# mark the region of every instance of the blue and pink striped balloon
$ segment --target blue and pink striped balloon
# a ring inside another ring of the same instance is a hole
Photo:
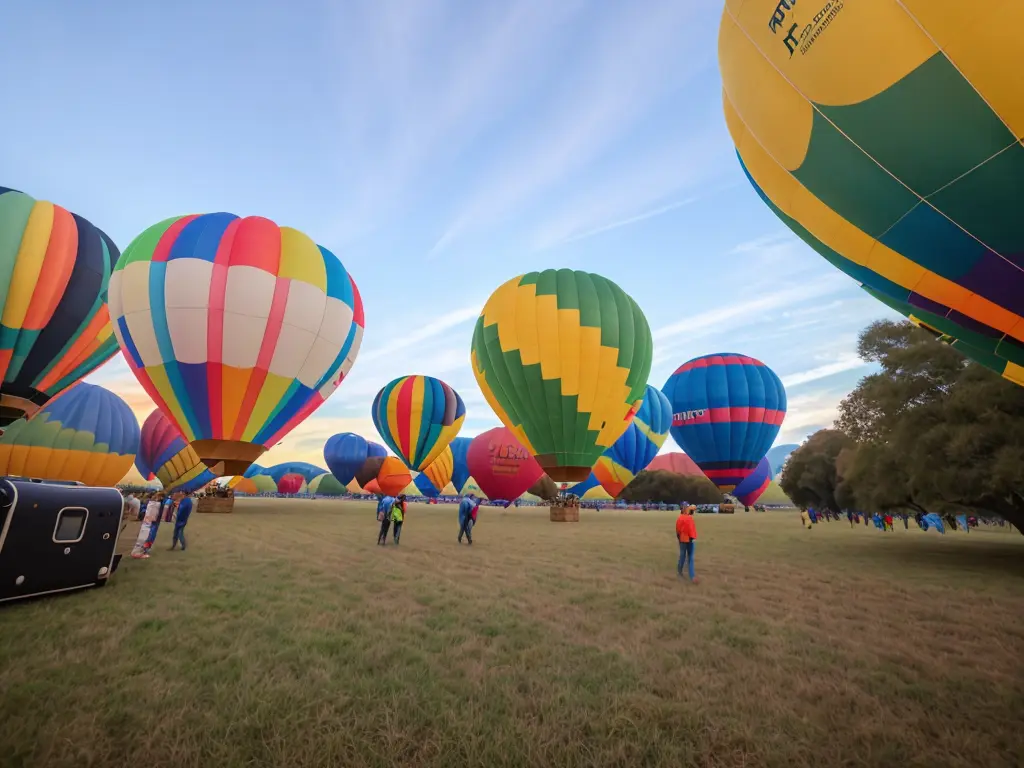
[[[761,361],[740,354],[722,353],[698,357],[682,365],[670,376],[663,389],[673,409],[671,436],[682,449],[721,490],[731,492],[754,471],[776,439],[785,416],[787,404],[785,390],[779,377]]]

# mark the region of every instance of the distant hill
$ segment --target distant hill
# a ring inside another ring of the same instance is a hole
[[[772,480],[765,491],[758,500],[757,503],[768,505],[787,505],[792,506],[792,502],[786,495],[776,481]]]

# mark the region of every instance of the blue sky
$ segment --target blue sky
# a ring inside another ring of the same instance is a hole
[[[122,248],[146,227],[171,215],[222,210],[266,217],[300,229],[339,255],[358,283],[366,304],[367,334],[350,378],[316,414],[266,457],[318,461],[326,437],[347,429],[374,436],[368,407],[379,387],[402,373],[434,374],[455,386],[467,403],[466,435],[498,424],[477,389],[468,361],[473,322],[489,293],[508,278],[538,268],[567,267],[598,272],[618,282],[644,309],[657,343],[651,382],[659,387],[677,366],[696,355],[724,351],[747,353],[769,364],[786,382],[790,409],[778,442],[795,442],[833,420],[836,404],[867,370],[855,356],[856,333],[872,319],[894,316],[799,241],[764,206],[741,173],[724,123],[716,58],[720,0],[441,2],[437,0],[177,2],[165,8],[153,3],[62,1],[7,7],[0,35],[0,63],[8,74],[0,133],[1,182],[80,213],[108,232]],[[90,378],[121,393],[143,417],[153,407],[119,358]]]

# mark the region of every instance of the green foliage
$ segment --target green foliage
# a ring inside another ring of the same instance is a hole
[[[678,503],[684,500],[694,504],[717,504],[723,502],[724,497],[714,484],[704,476],[685,476],[664,470],[641,471],[620,494],[620,498],[628,502],[639,502]]]
[[[837,470],[837,461],[841,453],[853,445],[853,441],[841,431],[825,429],[816,433],[790,455],[783,470],[779,483],[785,493],[797,506],[824,508],[837,512],[841,509],[837,496],[841,482]]]
[[[836,459],[837,500],[841,505],[883,510],[902,508],[925,512],[998,514],[1024,532],[1024,389],[984,367],[966,360],[960,353],[909,322],[875,322],[860,335],[859,354],[864,360],[879,363],[880,371],[864,378],[842,403],[836,427],[853,441]]]

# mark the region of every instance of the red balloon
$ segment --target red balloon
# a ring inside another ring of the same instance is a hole
[[[486,495],[493,500],[502,499],[508,501],[515,500],[530,488],[545,473],[539,464],[507,427],[498,427],[483,433],[472,440],[467,453],[467,463],[470,474]]]
[[[646,468],[647,471],[662,470],[668,471],[683,476],[703,476],[704,473],[690,457],[683,453],[677,452],[674,452],[657,456]]]
[[[278,492],[284,494],[294,494],[299,492],[303,484],[304,480],[302,475],[295,473],[290,473],[282,476],[277,485]]]

